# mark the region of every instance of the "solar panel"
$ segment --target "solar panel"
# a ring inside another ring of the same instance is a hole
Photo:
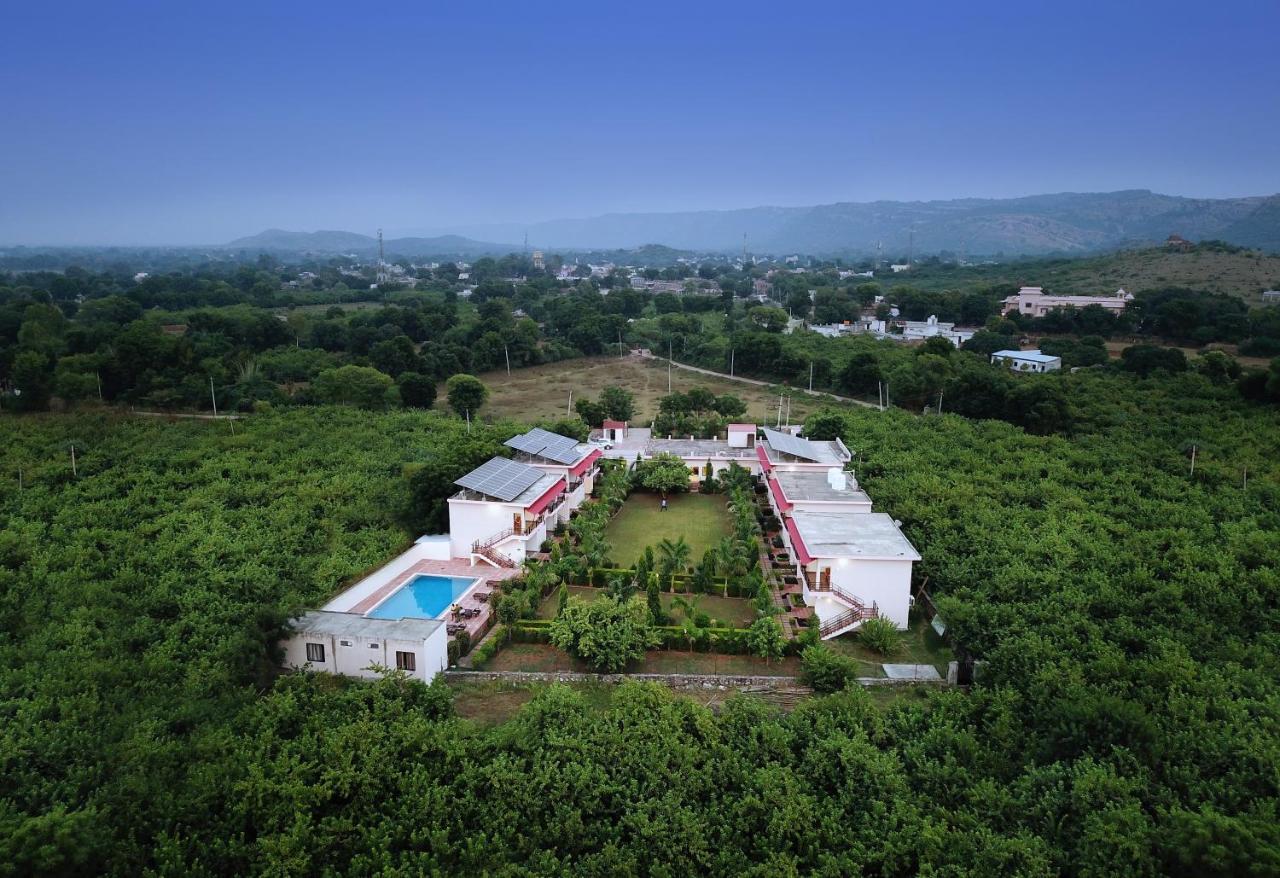
[[[541,428],[534,428],[526,433],[507,440],[506,445],[529,454],[539,456],[563,464],[571,464],[577,461],[579,454],[577,450],[577,440],[547,431]]]
[[[456,484],[485,495],[506,502],[514,499],[542,478],[545,474],[537,469],[520,463],[502,458],[493,458],[456,481]]]
[[[767,428],[763,428],[769,445],[777,451],[816,462],[821,462],[823,456],[814,449],[813,445],[807,440],[785,433]]]
[[[540,451],[544,444],[533,437],[528,433],[524,433],[513,437],[507,440],[504,444],[520,451],[530,454],[536,454]]]

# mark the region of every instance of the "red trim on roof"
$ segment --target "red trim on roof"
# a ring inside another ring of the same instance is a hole
[[[602,425],[603,429],[625,429],[627,425],[626,422],[618,420],[604,420]]]
[[[809,553],[804,543],[792,518],[787,518],[785,521],[785,526],[789,534],[792,548],[799,563],[805,565],[811,563],[814,559]]]
[[[767,473],[771,471],[773,467],[768,457],[763,445],[756,445],[756,454],[761,463],[763,471]]]
[[[754,432],[758,429],[756,424],[742,423],[732,423],[727,426],[727,430],[736,432],[749,431]]]
[[[599,459],[603,455],[603,451],[599,449],[593,449],[585,458],[570,469],[569,474],[575,477],[579,476],[587,470],[593,462]]]
[[[566,482],[563,478],[558,480],[539,498],[526,509],[528,513],[534,515],[540,514],[544,510],[557,498],[566,491]]]
[[[780,485],[775,479],[768,479],[769,489],[775,500],[779,511],[785,513],[794,506],[786,500],[785,494]]]

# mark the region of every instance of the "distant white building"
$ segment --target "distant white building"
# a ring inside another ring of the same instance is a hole
[[[1261,297],[1264,304],[1269,304],[1280,303],[1280,290],[1268,290],[1262,292]]]
[[[890,269],[895,273],[899,273],[907,271],[911,269],[911,265],[908,263],[904,264],[891,264]]]
[[[958,348],[965,342],[972,338],[976,330],[963,328],[957,329],[954,323],[944,322],[939,322],[936,315],[930,315],[926,321],[904,321],[902,337],[905,341],[922,340],[934,337],[945,338]]]
[[[1022,351],[1018,350],[1003,350],[992,353],[990,362],[1005,365],[1015,372],[1031,372],[1040,373],[1061,370],[1061,357],[1044,354],[1039,350]]]
[[[1093,304],[1115,313],[1123,312],[1133,297],[1122,288],[1110,296],[1068,296],[1046,295],[1040,286],[1023,286],[1018,293],[1003,300],[1004,314],[1013,311],[1032,317],[1042,317],[1055,308],[1073,307],[1083,308]]]

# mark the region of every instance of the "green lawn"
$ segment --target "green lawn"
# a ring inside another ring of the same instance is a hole
[[[712,595],[689,595],[680,596],[693,603],[713,619],[723,623],[725,627],[749,627],[756,617],[755,609],[750,601],[738,598],[729,598]],[[555,617],[558,606],[558,589],[552,591],[539,607],[538,618],[551,619]],[[571,597],[575,597],[591,602],[607,592],[603,589],[577,586],[569,586]],[[675,594],[662,594],[661,598],[664,608],[671,613]],[[679,622],[683,618],[678,610],[673,613]]]
[[[893,656],[884,656],[868,649],[861,644],[856,631],[825,641],[832,649],[864,662],[878,665],[884,663],[928,664],[936,667],[945,678],[948,663],[954,659],[953,653],[920,614],[913,613],[910,618],[908,630],[901,632],[901,650]]]
[[[674,540],[682,535],[691,548],[690,563],[697,563],[707,549],[731,532],[725,499],[722,495],[678,494],[669,496],[669,509],[665,512],[660,511],[660,499],[657,494],[636,493],[631,495],[606,530],[606,538],[612,546],[611,558],[619,567],[632,567],[641,556],[646,546],[656,546],[664,537]]]

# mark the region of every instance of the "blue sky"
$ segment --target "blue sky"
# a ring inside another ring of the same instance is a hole
[[[1196,197],[1280,192],[1280,3],[726,3],[274,3],[39,3],[11,0],[0,36],[0,243],[217,243],[269,227],[419,233],[491,222],[525,222],[602,213],[986,196],[1141,188]]]

